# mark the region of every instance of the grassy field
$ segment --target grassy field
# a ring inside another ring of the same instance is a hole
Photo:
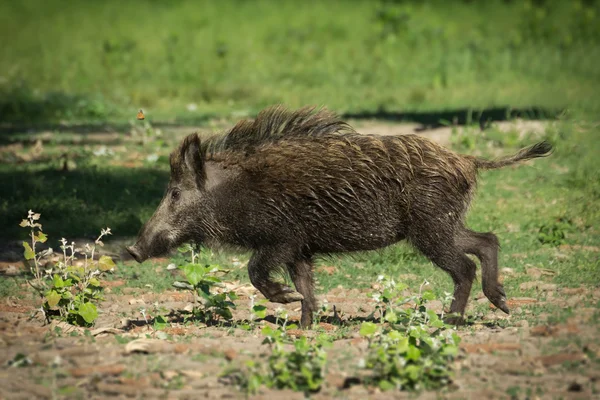
[[[25,123],[39,122],[128,120],[140,107],[156,120],[205,121],[208,116],[238,116],[252,114],[266,105],[282,102],[294,107],[306,104],[324,104],[343,113],[401,112],[472,108],[507,107],[576,108],[595,113],[599,112],[600,9],[597,1],[494,1],[478,2],[330,1],[326,2],[260,1],[141,1],[71,2],[26,0],[0,3],[0,38],[4,39],[0,59],[0,113],[2,120]]]
[[[169,177],[168,154],[185,134],[198,130],[203,135],[219,131],[273,103],[326,105],[360,128],[381,132],[403,122],[415,122],[426,136],[452,128],[446,144],[457,152],[489,157],[507,154],[541,139],[550,140],[556,151],[548,158],[505,169],[482,172],[467,223],[473,230],[496,232],[502,246],[499,263],[512,314],[504,317],[482,296],[480,280],[474,284],[467,314],[469,325],[457,331],[468,345],[460,349],[469,356],[456,362],[460,395],[469,386],[499,391],[508,398],[549,394],[558,383],[568,398],[567,379],[590,378],[580,385],[589,395],[598,393],[600,300],[600,122],[600,1],[432,1],[278,1],[140,1],[71,2],[26,0],[0,3],[0,185],[0,341],[8,344],[0,362],[8,373],[0,378],[0,388],[10,384],[8,362],[19,354],[60,355],[74,365],[88,365],[89,359],[77,361],[77,353],[56,353],[65,346],[94,345],[97,363],[107,357],[126,366],[126,372],[88,378],[41,362],[21,371],[56,397],[86,397],[85,393],[108,393],[148,377],[153,384],[138,390],[179,390],[216,374],[225,363],[227,346],[254,357],[262,339],[258,325],[247,331],[248,300],[243,293],[232,323],[216,327],[180,317],[188,300],[171,285],[183,275],[166,267],[184,262],[181,254],[137,264],[117,257],[158,205]],[[5,273],[22,255],[21,242],[29,232],[18,225],[29,209],[39,212],[50,246],[57,249],[61,238],[91,241],[107,225],[115,236],[107,238],[107,253],[116,255],[117,267],[106,283],[107,300],[101,303],[98,326],[118,326],[122,317],[134,321],[116,336],[94,339],[82,330],[77,334],[31,326],[40,321],[24,319],[40,303],[26,283],[28,272]],[[425,280],[438,298],[453,290],[450,277],[404,243],[380,251],[319,259],[316,264],[317,294],[339,307],[344,323],[330,333],[341,344],[330,353],[338,372],[356,361],[360,324],[352,318],[366,318],[371,304],[367,296],[380,274],[390,275],[416,292]],[[245,264],[250,254],[216,251],[201,253],[200,262],[227,268],[226,283],[249,288]],[[123,356],[123,346],[138,335],[192,346],[188,353]],[[519,354],[495,352],[471,354],[468,346],[516,340]],[[541,130],[501,130],[499,124],[517,118],[540,120]],[[328,378],[325,394],[359,399],[374,394],[341,390]],[[180,373],[182,368],[207,370],[191,378]],[[540,356],[571,354],[558,364]],[[134,120],[140,107],[146,112],[146,121]],[[538,326],[548,327],[550,333],[533,334]],[[164,373],[168,367],[179,371],[176,378]],[[209,353],[195,352],[202,346],[213,346]],[[297,303],[286,308],[297,318]],[[276,305],[269,304],[268,313],[272,318]],[[157,330],[156,316],[165,318]],[[507,360],[518,364],[502,369]]]

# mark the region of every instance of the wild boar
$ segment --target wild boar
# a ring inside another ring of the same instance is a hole
[[[247,268],[251,282],[268,300],[279,303],[302,301],[301,326],[310,326],[317,304],[313,290],[313,258],[318,255],[379,249],[406,239],[436,265],[451,275],[454,283],[454,297],[450,311],[463,316],[476,271],[476,265],[466,254],[475,255],[481,262],[483,292],[492,304],[508,314],[505,291],[498,280],[498,239],[492,232],[476,232],[466,227],[464,220],[475,189],[478,171],[499,168],[525,160],[549,155],[552,148],[548,142],[538,143],[511,156],[492,161],[453,152],[423,137],[415,135],[385,136],[361,135],[331,112],[307,107],[292,112],[277,105],[262,111],[254,121],[243,120],[225,134],[202,140],[196,134],[188,135],[170,157],[171,176],[166,193],[154,214],[140,231],[136,244],[127,249],[139,263],[150,257],[162,255],[184,242],[204,244],[219,243],[240,246],[253,252]],[[273,280],[271,273],[289,271],[296,290]]]

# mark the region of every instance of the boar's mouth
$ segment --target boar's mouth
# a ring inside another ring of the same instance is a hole
[[[147,259],[147,257],[143,257],[140,253],[138,249],[134,246],[127,246],[126,249],[131,256],[139,263],[141,263]]]
[[[172,238],[165,232],[158,233],[160,234],[155,235],[148,240],[148,235],[142,235],[134,245],[126,247],[126,249],[131,256],[139,263],[141,263],[146,260],[153,257],[163,256],[178,245],[180,243]]]

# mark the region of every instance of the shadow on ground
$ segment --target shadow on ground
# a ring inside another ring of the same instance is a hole
[[[533,106],[535,107],[518,108],[502,107],[477,109],[475,108],[466,108],[445,110],[428,112],[405,112],[382,109],[375,111],[367,111],[363,112],[347,113],[343,115],[344,118],[360,120],[362,119],[401,122],[410,122],[422,124],[424,129],[429,129],[449,125],[462,125],[476,123],[483,127],[487,124],[493,122],[511,120],[515,118],[534,119],[538,120],[553,119],[560,115],[563,111],[559,109],[551,109]]]
[[[511,120],[515,118],[534,119],[540,120],[557,118],[564,110],[532,106],[521,108],[501,107],[477,109],[473,108],[464,108],[434,111],[424,111],[404,112],[396,110],[380,109],[373,111],[361,111],[342,114],[342,118],[359,120],[363,119],[399,122],[409,122],[422,124],[424,130],[449,125],[463,125],[473,123],[479,123],[482,127],[491,122]],[[55,118],[46,118],[42,117],[34,120],[21,118],[14,121],[8,120],[0,121],[0,144],[13,143],[19,139],[13,137],[16,133],[22,138],[23,133],[36,133],[50,131],[55,131],[84,134],[115,132],[127,132],[131,126],[127,123],[119,123],[97,120],[90,123],[55,122]],[[153,127],[164,129],[187,126],[201,126],[217,116],[205,114],[182,118],[175,118],[175,122],[156,121],[152,122]]]
[[[4,241],[27,238],[28,231],[18,225],[30,209],[41,214],[44,231],[54,243],[62,237],[71,238],[93,238],[99,234],[101,228],[110,227],[115,234],[121,236],[136,235],[144,220],[152,213],[162,197],[168,180],[168,171],[146,168],[89,168],[70,171],[62,171],[51,169],[35,170],[14,169],[0,171],[0,185],[2,192],[0,207],[0,240]]]

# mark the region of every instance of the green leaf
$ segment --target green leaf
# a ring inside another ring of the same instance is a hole
[[[192,251],[192,246],[188,243],[186,243],[178,248],[177,251],[180,253],[187,253]]]
[[[396,323],[398,319],[396,314],[391,310],[387,310],[384,319],[388,322],[392,323]]]
[[[215,311],[216,314],[219,315],[227,320],[231,320],[233,318],[232,315],[232,314],[229,308],[220,308]]]
[[[416,347],[411,345],[411,346],[408,347],[406,358],[408,360],[418,361],[421,356],[421,351]]]
[[[28,243],[24,241],[23,243],[24,251],[24,256],[26,260],[30,260],[35,258],[35,254],[29,243]]]
[[[410,380],[415,381],[419,379],[420,372],[422,367],[421,366],[413,365],[407,365],[405,368],[404,372],[409,376]]]
[[[37,242],[43,243],[47,241],[47,235],[44,233],[40,231],[37,233],[38,234],[34,236]]]
[[[455,332],[453,332],[452,335],[452,337],[454,344],[458,346],[459,345],[461,341],[461,337]]]
[[[267,325],[268,326],[263,327],[263,329],[261,331],[262,335],[266,336],[270,336],[272,335],[274,331],[271,327]]]
[[[365,336],[369,337],[373,335],[377,332],[377,325],[373,323],[369,322],[364,322],[361,326],[360,330],[359,332],[361,336]]]
[[[53,276],[53,286],[56,288],[62,288],[66,286],[65,283],[60,275],[56,274],[54,275]]]
[[[237,300],[239,297],[235,292],[231,291],[229,292],[228,293],[229,299],[233,301]]]
[[[386,380],[381,380],[379,383],[379,388],[383,391],[385,391],[395,389],[395,387],[390,381]]]
[[[404,338],[403,334],[398,331],[394,330],[388,333],[388,337],[393,340],[397,341],[402,339]]]
[[[254,307],[253,305],[252,311],[256,316],[257,318],[261,318],[261,319],[266,317],[266,312],[267,308],[265,306],[261,305],[255,305]]]
[[[27,219],[23,219],[19,225],[19,226],[24,227],[30,226],[29,225],[29,221]]]
[[[90,324],[94,322],[94,321],[98,316],[98,314],[97,309],[95,305],[89,302],[80,305],[77,313],[83,318],[85,322]]]
[[[405,337],[401,339],[400,339],[396,345],[396,351],[401,354],[405,353],[408,351],[409,347],[409,339]]]
[[[182,268],[188,282],[193,286],[197,286],[203,279],[205,275],[205,269],[203,266],[195,264],[188,264]]]
[[[108,271],[116,267],[115,263],[114,262],[111,257],[104,255],[102,256],[101,256],[98,262],[98,266],[101,271]]]
[[[423,300],[430,301],[435,300],[436,297],[434,293],[430,291],[424,291],[421,296]]]
[[[100,287],[100,282],[95,278],[91,278],[89,281],[89,283],[91,286]]]
[[[458,347],[457,347],[453,345],[447,345],[442,348],[441,353],[443,356],[454,357],[458,354]]]
[[[51,290],[46,296],[46,300],[50,308],[53,308],[57,306],[62,297],[59,293],[54,290]]]
[[[164,316],[160,315],[154,319],[154,323],[153,325],[155,330],[160,330],[164,329],[169,326],[169,323]]]

